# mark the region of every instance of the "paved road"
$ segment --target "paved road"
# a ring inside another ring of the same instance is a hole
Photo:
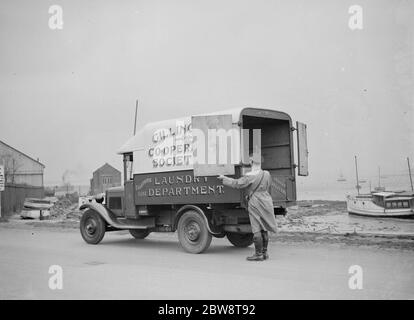
[[[272,243],[270,250],[271,260],[263,262],[247,262],[244,257],[251,253],[252,248],[242,249],[234,248],[224,239],[214,239],[210,248],[205,254],[195,255],[185,253],[180,248],[175,234],[151,234],[146,240],[136,240],[124,233],[107,233],[102,243],[95,246],[85,244],[76,230],[34,229],[13,229],[0,227],[0,299],[179,299],[317,299],[321,298],[336,299],[395,298],[414,299],[414,250],[379,249],[374,247],[356,247],[327,244],[299,243]],[[363,290],[350,290],[348,284],[349,277],[348,270],[351,265],[360,265],[363,271]],[[63,290],[51,290],[48,285],[50,275],[48,271],[51,265],[60,265],[63,270]]]

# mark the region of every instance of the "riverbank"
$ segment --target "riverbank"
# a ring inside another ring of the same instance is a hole
[[[279,227],[281,231],[309,232],[339,234],[360,234],[369,235],[367,234],[379,235],[414,236],[414,219],[384,218],[356,216],[348,214],[345,201],[330,201],[319,200],[315,201],[299,201],[297,205],[289,208],[285,217],[278,217]]]

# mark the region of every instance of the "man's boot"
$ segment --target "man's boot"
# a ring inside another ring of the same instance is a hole
[[[263,261],[264,259],[262,251],[263,249],[263,240],[261,234],[262,233],[255,233],[253,238],[255,249],[255,254],[247,258],[248,261]]]
[[[269,258],[268,252],[267,250],[269,239],[268,232],[263,230],[261,232],[263,243],[263,249],[262,251],[264,260],[270,259]]]

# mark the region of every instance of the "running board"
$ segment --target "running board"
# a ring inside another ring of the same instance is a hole
[[[143,218],[136,220],[132,219],[120,218],[116,218],[110,223],[110,227],[111,226],[118,229],[140,229],[144,230],[148,229],[155,228],[155,218],[153,217],[149,217],[147,218]]]
[[[117,229],[141,229],[145,230],[151,228],[155,228],[155,217],[148,217],[137,219],[117,218],[114,213],[107,209],[109,221],[105,219],[108,223],[111,226]]]
[[[91,209],[95,211],[107,222],[110,227],[117,229],[141,229],[145,230],[148,229],[155,228],[155,217],[143,217],[139,219],[135,219],[119,218],[109,209],[102,205],[97,203],[88,203],[80,206],[80,210]]]

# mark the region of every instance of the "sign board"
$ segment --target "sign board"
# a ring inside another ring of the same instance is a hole
[[[133,173],[136,174],[156,172],[165,172],[192,169],[191,130],[191,117],[172,119],[148,124],[138,131],[136,135],[128,141],[124,147],[133,150]]]
[[[230,115],[192,116],[192,142],[193,160],[194,176],[201,176],[233,175],[235,171],[234,165],[240,163],[240,132],[238,128],[233,128],[232,121],[232,116]]]
[[[301,176],[308,176],[309,172],[308,171],[308,158],[307,135],[307,128],[306,124],[301,123],[297,122],[297,133],[298,155],[298,175]]]
[[[4,191],[5,183],[5,182],[4,165],[0,165],[0,192],[3,191]]]
[[[223,185],[222,182],[215,177],[210,176],[198,177],[194,176],[193,170],[184,170],[186,171],[153,173],[143,174],[138,174],[134,175],[135,205],[169,204],[210,203],[238,203],[242,200],[240,190],[234,189]]]
[[[134,163],[133,168],[133,174],[179,171],[195,169],[195,176],[227,174],[234,174],[234,163],[239,164],[240,160],[240,129],[237,124],[233,124],[232,115],[205,116],[187,117],[160,121],[148,124],[141,129],[123,146],[121,150],[132,150]],[[197,162],[195,166],[195,154],[198,161],[201,155],[204,163]],[[221,152],[223,148],[227,153]],[[203,147],[198,147],[200,142]]]

